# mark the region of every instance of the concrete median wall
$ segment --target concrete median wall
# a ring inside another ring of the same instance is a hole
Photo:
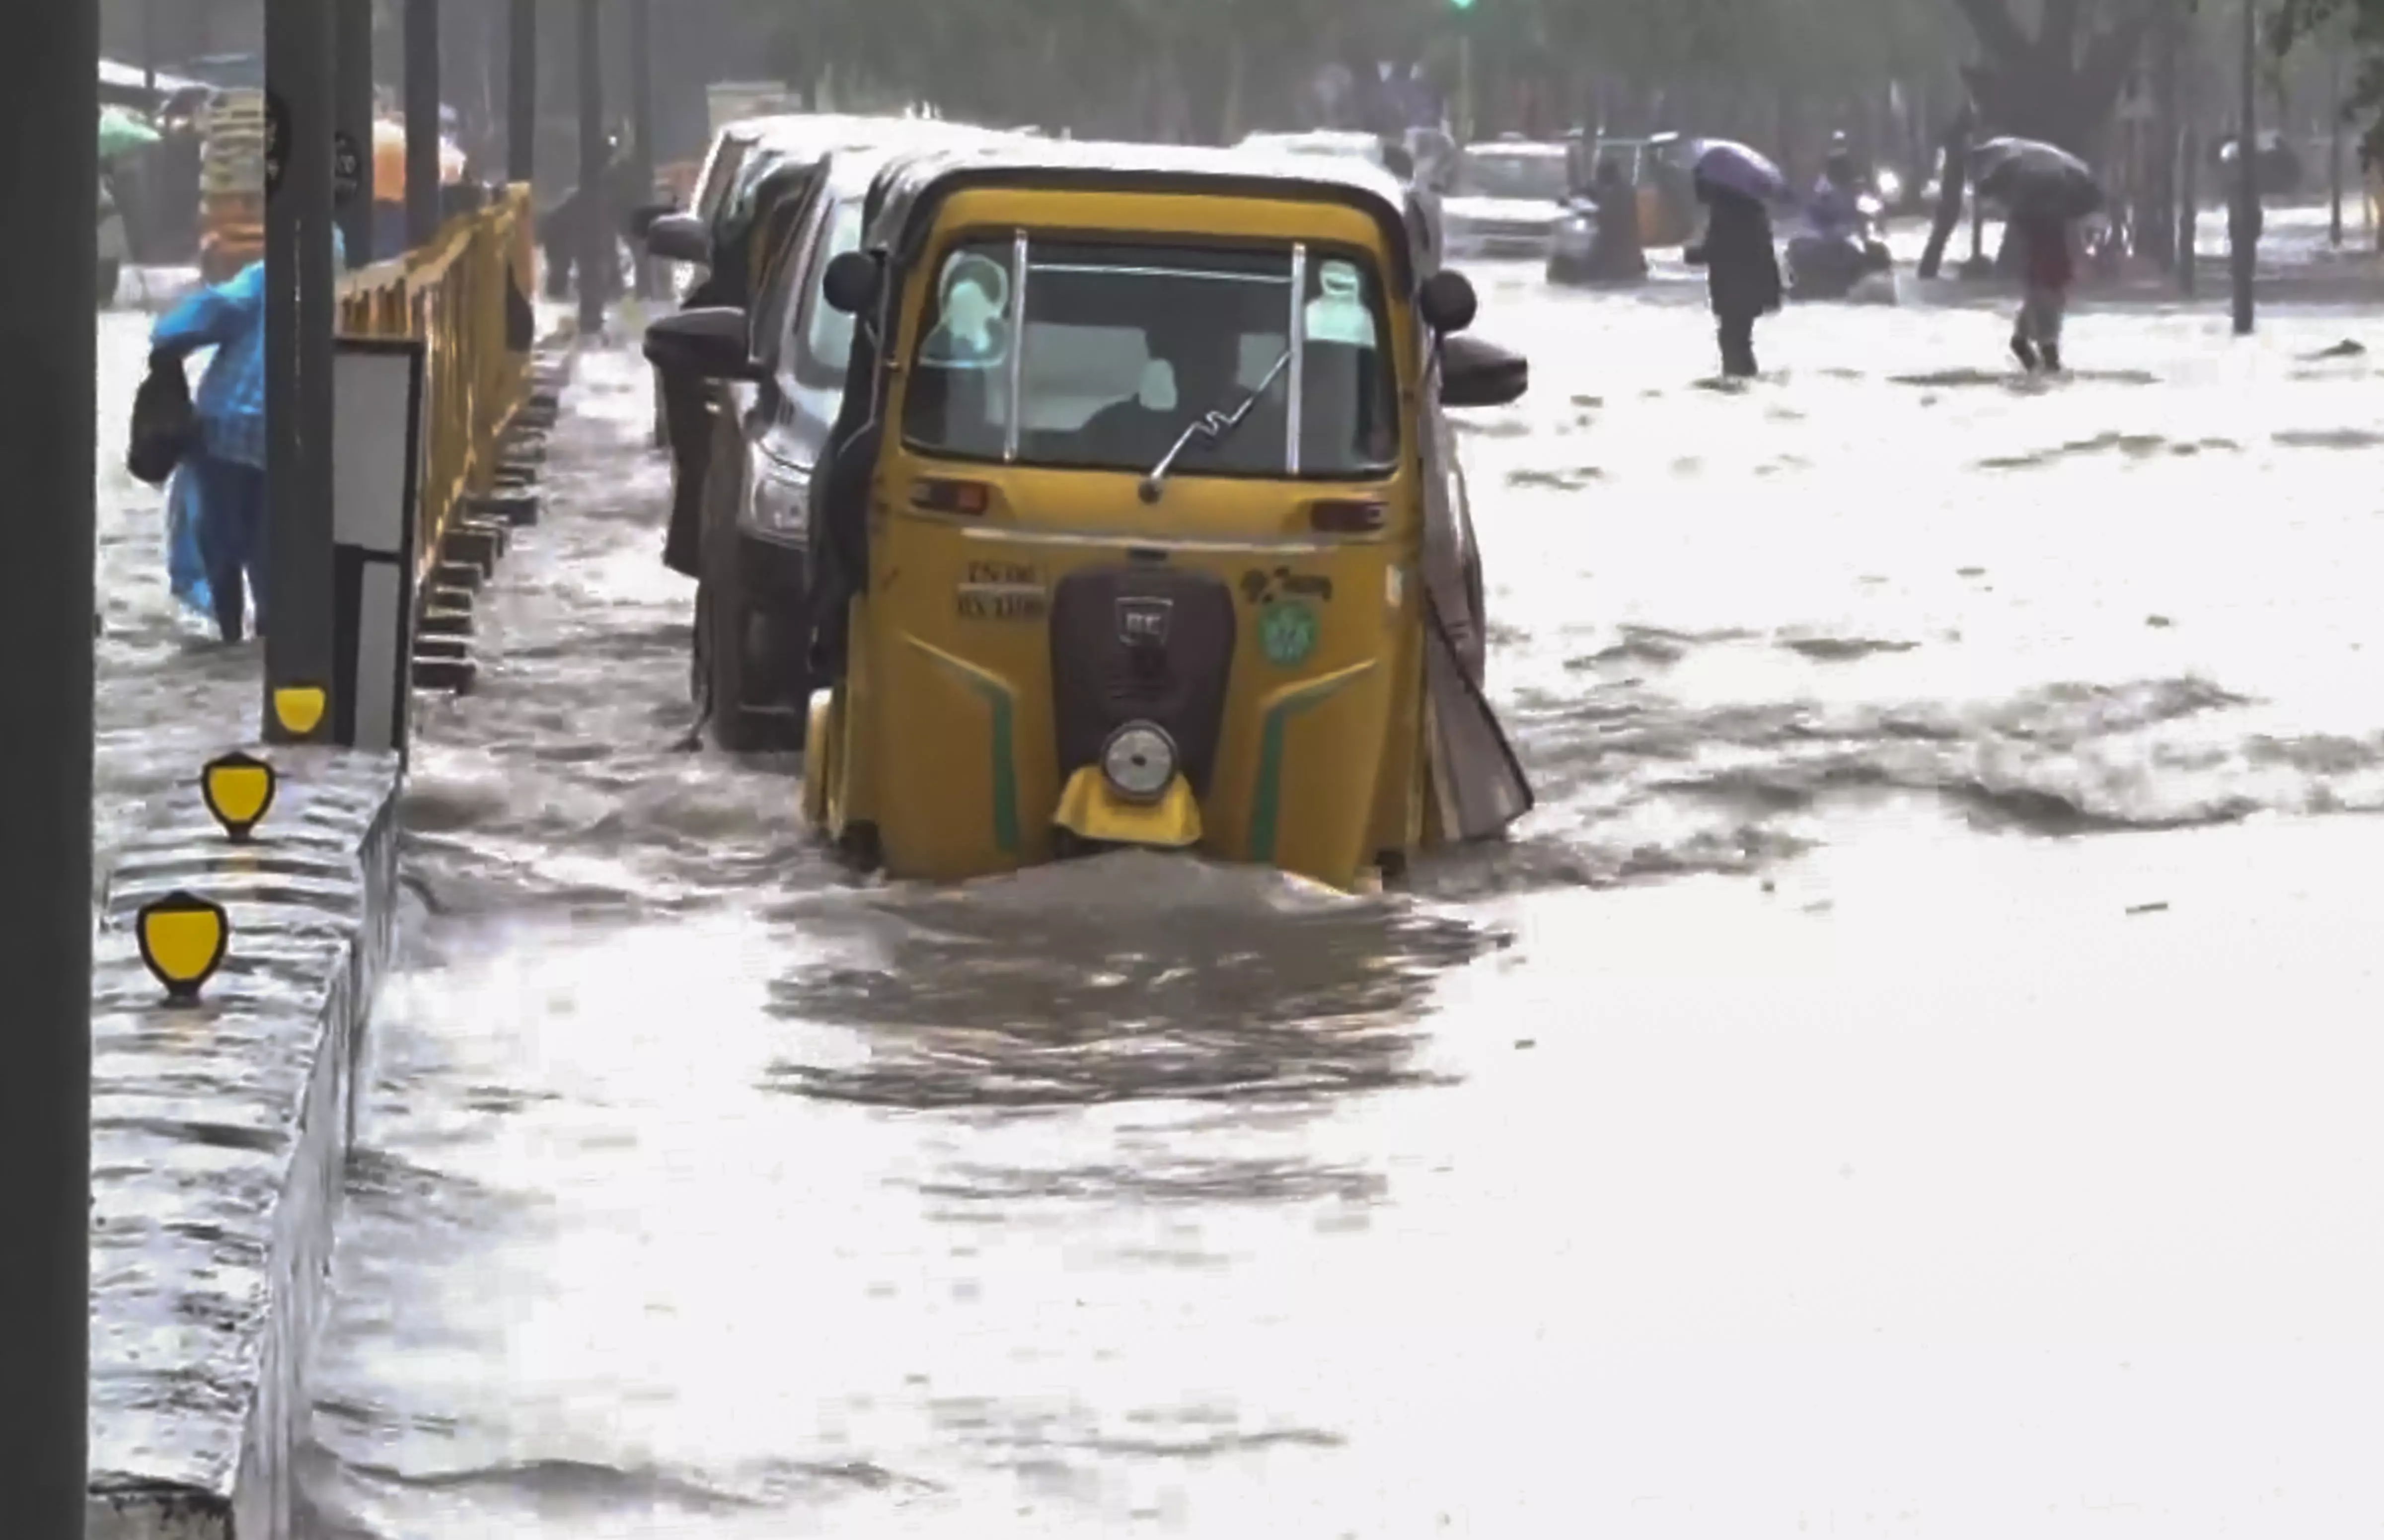
[[[209,820],[194,787],[122,849],[108,883],[94,962],[91,1540],[292,1540],[292,1459],[310,1418],[304,1366],[324,1317],[344,1162],[354,1133],[364,1024],[391,952],[398,888],[397,759],[325,750],[272,750],[281,780],[275,804],[248,846],[232,845]],[[180,888],[222,903],[233,926],[228,957],[197,1007],[170,1009],[140,961],[132,917],[143,903]]]

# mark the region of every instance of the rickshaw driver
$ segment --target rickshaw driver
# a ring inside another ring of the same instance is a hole
[[[1191,422],[1212,411],[1229,413],[1241,403],[1236,390],[1241,334],[1233,327],[1217,325],[1218,317],[1189,308],[1169,308],[1145,332],[1152,362],[1146,366],[1141,390],[1096,411],[1078,431],[1086,461],[1146,471],[1165,456]]]

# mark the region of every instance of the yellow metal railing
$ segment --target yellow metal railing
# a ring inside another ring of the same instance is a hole
[[[425,578],[439,559],[442,538],[465,499],[490,490],[500,439],[527,397],[530,340],[524,329],[534,285],[534,224],[528,188],[516,184],[482,210],[450,220],[429,245],[347,275],[339,293],[339,330],[345,336],[421,340],[426,345],[425,453],[416,514],[416,577]]]

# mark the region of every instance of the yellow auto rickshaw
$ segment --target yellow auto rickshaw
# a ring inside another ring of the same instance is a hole
[[[1475,297],[1460,273],[1434,270],[1410,192],[1372,167],[1326,159],[1263,166],[1225,151],[1017,140],[909,155],[882,173],[868,199],[863,246],[825,268],[821,302],[856,321],[841,411],[815,473],[810,529],[816,694],[802,786],[806,818],[853,858],[899,877],[962,880],[1093,850],[1136,846],[1262,863],[1347,889],[1397,876],[1421,848],[1498,833],[1531,806],[1531,790],[1483,694],[1482,582],[1446,406],[1501,406],[1524,393],[1524,361],[1466,338]],[[716,375],[746,369],[741,317],[694,310],[659,322]]]
[[[1689,164],[1691,143],[1676,133],[1668,132],[1643,139],[1598,139],[1594,149],[1594,165],[1619,164],[1627,183],[1635,189],[1642,246],[1652,248],[1682,245],[1691,239],[1699,220]]]

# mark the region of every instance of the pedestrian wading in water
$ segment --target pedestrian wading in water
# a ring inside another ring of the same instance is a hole
[[[1757,317],[1780,311],[1783,292],[1769,212],[1759,202],[1700,180],[1696,192],[1709,208],[1704,238],[1684,252],[1685,260],[1707,268],[1711,310],[1717,317],[1722,372],[1727,379],[1745,379],[1757,375],[1757,366],[1753,345],[1753,328]]]
[[[169,497],[169,575],[177,598],[210,607],[224,642],[243,640],[253,589],[257,633],[262,636],[267,623],[262,576],[267,432],[265,407],[265,265],[260,259],[221,285],[203,290],[161,318],[152,331],[151,370],[180,369],[187,356],[212,347],[213,356],[192,399],[196,435],[174,473]],[[334,230],[334,271],[345,267],[344,247]]]
[[[2014,221],[2015,237],[2021,242],[2025,292],[2010,342],[2010,349],[2027,371],[2061,372],[2061,346],[2067,292],[2075,276],[2072,223],[2055,212],[2032,210],[2017,215]]]

